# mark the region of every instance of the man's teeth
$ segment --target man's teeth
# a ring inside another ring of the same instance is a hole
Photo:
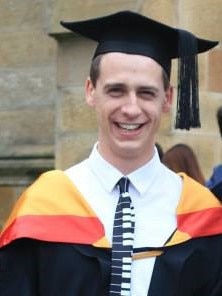
[[[119,124],[120,127],[124,129],[131,130],[138,129],[140,126],[140,124]]]

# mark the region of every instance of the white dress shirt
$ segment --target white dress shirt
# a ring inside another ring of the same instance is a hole
[[[148,163],[131,173],[127,176],[130,180],[129,192],[135,209],[135,229],[134,248],[145,247],[158,247],[163,246],[172,233],[176,228],[176,208],[178,204],[182,188],[182,181],[180,177],[168,169],[160,162],[157,149],[155,149],[154,157]],[[85,198],[103,224],[105,229],[105,234],[110,243],[112,242],[112,234],[115,211],[119,196],[119,193],[116,184],[123,175],[114,167],[102,158],[95,145],[88,159],[87,159],[65,171],[65,172]],[[133,261],[131,283],[133,296],[147,296],[155,260],[155,258],[147,258]]]

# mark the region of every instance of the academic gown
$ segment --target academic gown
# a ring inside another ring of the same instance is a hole
[[[0,296],[74,296],[108,296],[111,266],[111,247],[105,236],[103,225],[90,207],[66,175],[61,171],[52,171],[42,175],[34,184],[27,189],[18,201],[3,230],[0,237]],[[147,296],[222,296],[222,208],[221,204],[210,191],[183,174],[183,189],[181,198],[177,208],[177,228],[165,245],[157,248],[150,246],[134,250],[134,260],[143,260],[140,258],[156,256],[153,272],[149,289]]]

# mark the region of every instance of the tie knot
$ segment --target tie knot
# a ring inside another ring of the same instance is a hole
[[[128,178],[124,177],[122,177],[118,182],[117,184],[119,187],[120,194],[127,192],[128,192],[129,188],[129,182],[130,182]]]

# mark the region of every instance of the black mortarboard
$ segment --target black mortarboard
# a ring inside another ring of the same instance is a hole
[[[128,11],[123,11],[102,17],[74,22],[61,22],[61,25],[70,30],[98,42],[93,58],[101,54],[112,52],[119,52],[142,55],[150,57],[160,64],[170,77],[171,67],[171,59],[179,57],[178,78],[178,99],[177,103],[176,128],[187,129],[200,126],[199,115],[198,90],[198,83],[197,54],[209,50],[218,44],[219,42],[200,39],[189,32],[184,30],[174,28],[161,23],[134,12]]]

